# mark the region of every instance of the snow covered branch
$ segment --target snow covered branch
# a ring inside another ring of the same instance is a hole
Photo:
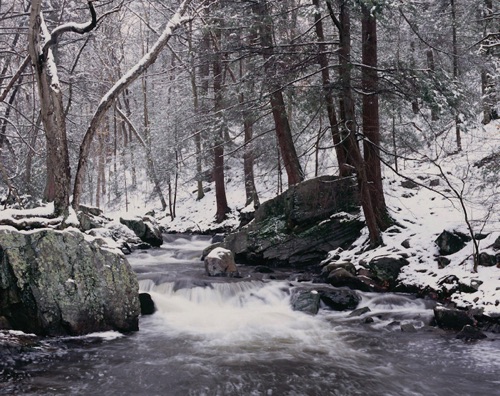
[[[59,37],[63,34],[67,32],[71,32],[80,34],[84,34],[90,32],[96,27],[97,23],[97,17],[92,1],[88,1],[88,4],[91,16],[91,21],[84,23],[80,23],[70,22],[59,26],[52,31],[46,41],[43,48],[42,53],[45,54],[49,47],[56,43]]]
[[[85,170],[89,155],[91,144],[96,132],[106,113],[121,93],[141,75],[150,66],[155,62],[157,58],[172,36],[175,30],[193,18],[184,16],[192,0],[184,0],[180,5],[175,14],[171,17],[164,30],[149,52],[142,57],[135,65],[124,74],[102,98],[92,119],[80,147],[80,152],[73,193],[73,207],[78,208],[82,190]]]

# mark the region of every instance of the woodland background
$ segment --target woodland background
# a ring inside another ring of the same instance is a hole
[[[217,208],[214,219],[221,223],[234,205],[225,195],[227,172],[243,175],[247,205],[259,206],[259,195],[267,197],[281,193],[289,185],[321,174],[358,175],[358,180],[369,187],[381,182],[384,173],[368,174],[382,163],[385,172],[402,173],[408,161],[430,161],[437,164],[441,159],[468,149],[461,143],[465,134],[498,118],[499,27],[500,23],[498,5],[489,0],[400,1],[396,0],[172,1],[94,1],[56,0],[44,1],[0,0],[0,154],[4,205],[33,206],[40,200],[62,202],[62,210],[68,207],[72,190],[74,202],[105,208],[128,208],[135,195],[154,202],[174,220],[179,188],[185,186],[200,200],[215,180]],[[65,128],[60,138],[51,141],[45,117],[52,117],[50,110],[44,113],[37,85],[37,63],[29,52],[29,41],[47,41],[39,56],[40,74],[46,73],[58,87]],[[142,67],[171,20],[178,23],[153,64],[138,71],[135,82],[118,91],[102,114],[90,140],[86,140],[90,125],[116,83],[122,81],[136,64]],[[498,154],[485,152],[485,182],[497,186]],[[374,202],[376,227],[384,229],[383,187],[377,194],[382,202]],[[47,31],[33,29],[34,5],[42,9]],[[68,162],[56,159],[64,145],[61,139],[67,139]],[[75,201],[73,185],[80,175],[80,191]],[[60,169],[68,178],[58,188]],[[461,199],[465,194],[458,189],[450,194]],[[81,152],[88,150],[83,166]],[[485,195],[485,202],[497,199]],[[64,198],[56,192],[64,188]]]

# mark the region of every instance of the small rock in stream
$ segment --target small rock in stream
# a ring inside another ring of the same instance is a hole
[[[354,317],[361,316],[366,313],[371,311],[369,307],[365,307],[354,310],[350,313],[348,317]]]
[[[479,329],[470,325],[465,325],[463,328],[456,336],[457,339],[462,339],[465,341],[477,340],[487,338],[487,336]]]

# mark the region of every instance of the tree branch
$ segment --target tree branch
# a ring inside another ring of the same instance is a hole
[[[73,192],[73,207],[78,208],[83,185],[84,174],[89,155],[91,143],[99,125],[107,112],[121,93],[140,76],[147,69],[154,63],[162,50],[166,45],[172,36],[174,31],[193,18],[183,17],[192,1],[193,0],[184,0],[179,6],[176,12],[168,22],[164,30],[149,52],[142,57],[124,76],[117,81],[114,85],[102,98],[92,118],[81,145],[79,159]]]
[[[78,24],[80,23],[70,22],[59,26],[52,31],[50,35],[50,39],[45,42],[42,52],[44,55],[46,52],[52,45],[56,44],[59,37],[63,34],[67,32],[71,32],[79,34],[83,34],[87,33],[91,31],[96,27],[97,23],[97,16],[92,1],[88,1],[88,4],[91,16],[90,22]]]
[[[29,65],[30,61],[30,56],[28,55],[24,60],[23,62],[9,82],[3,91],[0,96],[0,102],[5,100],[6,97],[10,90],[14,85],[21,75],[25,68]]]

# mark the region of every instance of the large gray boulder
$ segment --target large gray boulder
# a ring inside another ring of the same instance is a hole
[[[140,312],[137,277],[122,254],[102,247],[102,240],[89,237],[76,230],[59,231],[44,229],[27,232],[19,232],[12,229],[2,228],[0,232],[0,317],[4,317],[10,327],[29,333],[41,335],[80,335],[92,332],[114,330],[125,332],[138,330],[138,319]]]
[[[255,214],[255,219],[243,229],[226,237],[223,243],[224,247],[234,252],[236,260],[247,264],[302,267],[317,264],[326,258],[329,251],[337,248],[350,246],[359,236],[364,223],[359,220],[359,202],[356,183],[353,178],[339,178],[332,176],[322,176],[292,186],[284,193],[260,205]]]
[[[161,231],[159,227],[153,218],[148,216],[143,217],[125,218],[120,218],[121,223],[126,226],[130,229],[144,242],[152,246],[157,247],[161,246],[163,243],[163,239]]]

